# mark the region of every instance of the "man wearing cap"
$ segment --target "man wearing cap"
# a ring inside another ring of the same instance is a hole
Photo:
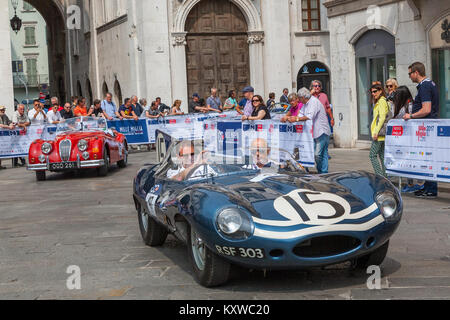
[[[189,103],[188,110],[189,113],[206,113],[207,111],[207,109],[201,106],[200,101],[199,103],[200,97],[198,93],[194,93],[192,97],[192,101]]]
[[[239,113],[245,116],[251,116],[253,112],[252,97],[253,99],[254,93],[254,88],[250,86],[248,86],[243,89],[244,96],[247,101],[242,112],[240,109],[241,108],[237,108],[238,113]]]

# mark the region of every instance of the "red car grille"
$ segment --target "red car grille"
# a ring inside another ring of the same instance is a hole
[[[60,143],[59,147],[59,151],[60,155],[62,161],[70,161],[71,147],[72,144],[70,140],[62,140]]]
[[[293,249],[293,253],[298,256],[308,258],[315,258],[331,256],[345,253],[355,249],[360,246],[361,242],[359,239],[347,236],[336,235],[338,236],[326,236],[314,238],[305,241],[299,244]]]

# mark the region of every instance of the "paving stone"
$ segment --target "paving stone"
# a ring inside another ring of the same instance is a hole
[[[194,281],[185,245],[170,235],[162,247],[151,248],[144,245],[139,232],[137,216],[131,196],[132,179],[141,164],[155,158],[155,153],[130,154],[130,165],[123,170],[113,169],[106,178],[98,178],[93,170],[80,175],[62,174],[50,174],[47,182],[37,183],[33,174],[23,169],[0,170],[0,185],[4,198],[0,200],[0,299],[188,299],[263,300],[290,299],[450,299],[450,196],[442,193],[437,200],[425,201],[406,196],[403,222],[392,238],[387,258],[381,267],[383,284],[387,284],[384,290],[368,290],[366,284],[369,275],[364,271],[355,271],[345,265],[294,271],[270,271],[265,274],[261,271],[239,270],[225,286],[212,289],[203,288]],[[356,169],[372,171],[368,158],[368,151],[332,149],[331,171]],[[67,268],[72,264],[81,268],[81,290],[68,290],[66,284],[68,277]]]

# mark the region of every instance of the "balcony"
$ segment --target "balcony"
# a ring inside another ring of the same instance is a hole
[[[39,87],[44,84],[49,84],[49,75],[47,74],[36,74],[32,75],[18,74],[14,74],[13,77],[13,82],[14,88],[21,88],[25,87],[23,82],[25,82],[28,88],[29,87]]]

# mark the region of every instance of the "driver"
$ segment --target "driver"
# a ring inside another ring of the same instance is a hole
[[[194,178],[203,177],[205,172],[204,164],[206,163],[206,159],[204,156],[204,151],[196,156],[195,151],[194,143],[191,141],[184,141],[181,142],[177,157],[179,165],[177,169],[169,169],[167,173],[167,177],[172,180],[181,181],[185,180],[188,175],[193,172],[190,178]],[[218,174],[207,164],[207,176]]]

